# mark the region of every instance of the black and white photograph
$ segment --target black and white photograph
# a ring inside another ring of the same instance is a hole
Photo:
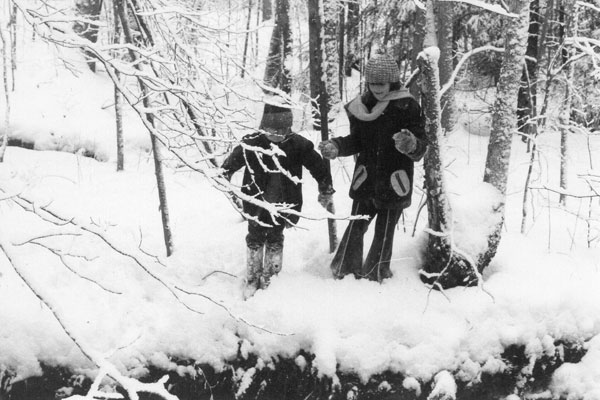
[[[0,400],[600,400],[600,0],[0,0]]]

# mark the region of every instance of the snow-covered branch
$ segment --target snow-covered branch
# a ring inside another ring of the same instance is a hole
[[[588,2],[581,1],[577,1],[576,4],[578,6],[585,7],[595,11],[600,12],[600,8]]]
[[[138,115],[145,128],[166,148],[178,163],[206,177],[212,186],[216,189],[263,208],[275,216],[293,214],[292,205],[268,203],[247,195],[214,173],[216,155],[225,153],[241,134],[251,132],[250,123],[254,117],[248,113],[247,102],[265,102],[265,97],[253,97],[235,90],[225,76],[219,75],[215,68],[210,68],[180,26],[175,26],[172,19],[182,19],[195,32],[196,40],[208,41],[234,65],[240,66],[229,46],[216,37],[216,33],[202,28],[193,11],[183,12],[181,7],[164,9],[149,1],[144,2],[143,11],[135,15],[145,17],[160,37],[145,37],[151,46],[132,43],[97,44],[79,36],[62,24],[58,27],[38,11],[27,8],[21,0],[14,0],[29,23],[43,39],[61,46],[82,49],[100,63],[125,101]],[[301,218],[320,219],[347,219],[349,215],[335,215],[324,211],[310,216],[300,213]],[[293,108],[299,108],[288,95],[275,89],[264,87],[261,81],[255,81],[256,86],[266,92],[275,92],[286,99],[286,104]],[[278,164],[277,169],[294,182],[300,181]],[[144,95],[132,85],[132,81],[138,81],[148,90]],[[234,103],[225,101],[229,95],[241,100]],[[131,60],[114,56],[129,52]],[[60,19],[68,22],[70,16],[61,14]],[[264,149],[251,149],[262,153]],[[149,115],[156,123],[149,121]]]
[[[460,71],[469,58],[474,55],[483,52],[489,51],[500,52],[504,52],[504,48],[500,48],[496,47],[489,45],[491,46],[483,46],[472,50],[466,53],[462,56],[460,60],[457,64],[451,76],[444,86],[440,90],[440,97],[442,97],[446,91],[450,89],[453,86]]]
[[[85,357],[101,370],[101,375],[106,375],[112,378],[126,390],[130,399],[135,400],[139,400],[139,393],[152,393],[166,400],[178,400],[177,396],[171,395],[165,386],[168,375],[154,383],[143,383],[135,379],[124,376],[115,366],[108,362],[102,354],[94,349],[81,338],[69,321],[68,317],[61,312],[52,302],[49,295],[45,294],[43,288],[35,285],[33,280],[29,278],[25,271],[27,263],[15,249],[14,245],[11,244],[2,226],[0,226],[0,250],[8,260],[10,265],[18,276],[32,293],[48,309],[65,333],[72,341]],[[96,395],[100,394],[96,386],[94,386],[94,391]]]
[[[530,187],[531,190],[543,190],[563,195],[569,197],[577,198],[581,199],[588,198],[596,198],[600,197],[597,191],[592,191],[592,193],[575,193],[564,189],[559,187],[552,187],[545,185],[537,187]]]
[[[77,217],[63,215],[47,206],[37,204],[34,200],[22,195],[12,197],[13,202],[24,210],[34,214],[47,223],[57,226],[63,226],[69,229],[68,233],[72,235],[74,229],[82,234],[91,235],[107,245],[111,251],[131,261],[141,269],[145,274],[158,283],[185,308],[195,313],[203,313],[195,307],[189,304],[184,297],[189,296],[199,297],[220,308],[237,321],[250,327],[274,334],[285,335],[285,333],[279,333],[254,324],[240,316],[236,315],[223,301],[204,294],[186,286],[181,282],[173,282],[161,272],[165,266],[157,257],[133,246],[128,242],[118,239],[118,232],[112,232],[96,224]],[[11,246],[22,246],[28,243],[43,247],[57,256],[63,254],[52,247],[37,242],[35,238]],[[45,234],[39,237],[51,237],[51,235]]]
[[[508,11],[507,9],[502,6],[498,4],[490,4],[483,1],[477,0],[439,0],[446,2],[455,2],[467,4],[478,7],[483,9],[506,17],[513,18],[518,18],[519,15]]]

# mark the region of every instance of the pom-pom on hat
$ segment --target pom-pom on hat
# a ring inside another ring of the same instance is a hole
[[[371,57],[367,63],[365,71],[365,78],[367,83],[381,84],[399,82],[400,80],[400,72],[396,62],[392,57],[382,54]]]
[[[267,103],[264,107],[264,110],[260,125],[260,129],[291,129],[293,121],[293,117],[291,109]]]

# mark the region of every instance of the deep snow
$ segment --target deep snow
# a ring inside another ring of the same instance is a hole
[[[529,219],[527,235],[519,234],[524,175],[529,157],[522,142],[515,137],[509,185],[506,228],[498,255],[484,274],[483,288],[458,288],[439,293],[424,286],[417,277],[427,215],[422,213],[412,234],[422,190],[417,191],[397,230],[392,267],[394,277],[381,284],[347,277],[337,282],[330,276],[326,221],[302,219],[296,228],[287,230],[283,270],[267,289],[244,302],[240,291],[244,274],[246,224],[221,193],[212,188],[203,177],[191,172],[167,170],[167,189],[176,252],[170,259],[164,255],[156,189],[147,135],[132,114],[127,119],[126,172],[115,172],[112,88],[106,77],[84,70],[76,77],[57,63],[52,47],[37,43],[36,57],[25,58],[19,66],[16,92],[13,98],[13,135],[35,141],[38,152],[10,147],[0,168],[0,240],[16,254],[15,265],[64,320],[69,330],[87,347],[100,352],[115,365],[137,377],[149,363],[169,368],[169,356],[182,356],[219,367],[237,354],[240,337],[242,353],[254,353],[267,364],[276,355],[295,357],[301,348],[314,354],[319,374],[334,375],[337,368],[358,373],[363,378],[389,369],[406,375],[405,387],[418,390],[418,384],[436,378],[452,389],[452,379],[444,370],[463,380],[474,380],[482,372],[502,371],[505,365],[499,356],[507,345],[524,344],[531,358],[554,353],[555,340],[587,340],[589,352],[578,365],[565,364],[554,374],[553,392],[575,398],[600,399],[600,292],[598,240],[590,250],[585,247],[585,224],[556,206],[556,194],[547,199],[545,191],[534,191],[535,224]],[[96,371],[62,330],[49,311],[20,280],[6,257],[0,256],[0,368],[16,368],[20,379],[38,373],[40,362],[80,369],[93,377]],[[484,210],[494,193],[481,183],[487,143],[485,118],[473,119],[464,114],[461,128],[446,139],[447,177],[455,214],[454,237],[469,251],[479,247],[490,216]],[[35,236],[61,232],[82,233],[71,226],[53,226],[18,208],[7,196],[19,193],[108,238],[112,243],[138,255],[155,275],[172,287],[176,286],[208,296],[215,302],[179,292],[180,300],[131,260],[117,254],[98,238],[87,233],[39,240],[67,253],[91,258],[67,258],[69,269],[47,250],[25,242]],[[539,138],[543,161],[536,164],[537,186],[556,186],[559,137],[550,131]],[[352,174],[352,158],[333,162],[337,213],[349,213],[348,174]],[[590,171],[584,136],[573,137],[572,176]],[[314,181],[305,174],[305,212],[322,215]],[[94,148],[102,162],[75,154],[44,150],[84,148]],[[569,199],[569,211],[584,213],[587,202]],[[336,134],[346,135],[344,116],[340,116]],[[598,235],[598,198],[594,201],[595,231]],[[316,142],[318,133],[305,130],[305,135]],[[595,151],[600,151],[598,136],[591,138]],[[340,236],[347,222],[337,223]],[[461,107],[468,108],[473,100],[465,99]],[[158,255],[162,265],[146,254]],[[183,302],[203,314],[188,310]],[[586,186],[573,186],[582,193]]]

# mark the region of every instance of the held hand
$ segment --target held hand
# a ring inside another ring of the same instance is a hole
[[[333,199],[333,195],[331,194],[329,194],[319,193],[318,197],[318,201],[323,208],[327,210],[328,210],[329,205],[332,203]]]
[[[417,140],[415,136],[410,131],[406,129],[402,129],[401,131],[394,134],[393,137],[395,144],[395,148],[400,152],[404,154],[409,154],[415,151],[417,146]]]
[[[320,143],[319,142],[318,148],[324,158],[330,160],[335,159],[338,155],[339,151],[337,146],[334,142],[330,140],[327,140]]]

